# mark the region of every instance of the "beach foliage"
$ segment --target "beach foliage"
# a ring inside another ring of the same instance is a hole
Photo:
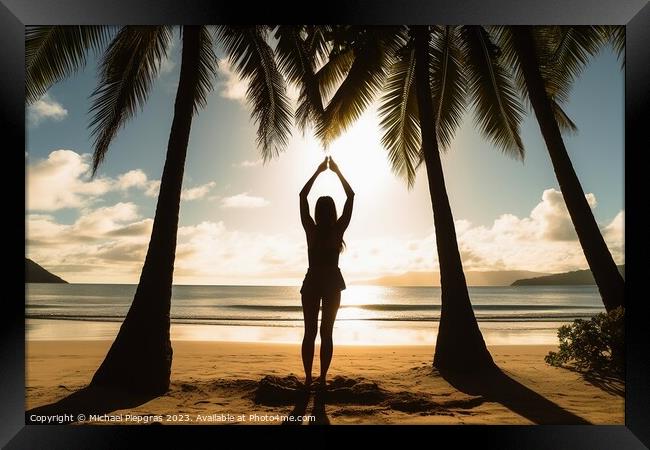
[[[581,372],[589,372],[622,378],[624,373],[624,307],[619,307],[608,313],[604,312],[596,315],[589,320],[577,319],[571,324],[561,326],[558,331],[558,336],[560,343],[558,352],[549,352],[545,359],[546,363],[558,367],[571,367]]]

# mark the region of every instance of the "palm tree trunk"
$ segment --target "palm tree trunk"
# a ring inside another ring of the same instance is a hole
[[[478,370],[495,367],[492,358],[488,351],[478,325],[471,305],[457,242],[454,221],[446,190],[441,160],[438,147],[429,72],[430,62],[429,48],[430,32],[427,26],[414,26],[415,54],[416,89],[423,151],[433,212],[441,283],[441,314],[433,364],[438,370],[451,371]]]
[[[600,292],[606,310],[610,311],[624,304],[624,281],[601,234],[578,178],[573,167],[552,110],[538,65],[534,40],[529,27],[514,25],[511,29],[532,106],[545,141],[562,194],[585,256]]]
[[[184,26],[181,68],[174,109],[174,115],[171,129],[150,242],[137,289],[131,306],[117,336],[104,360],[92,379],[91,384],[116,387],[138,392],[159,395],[167,391],[170,383],[172,352],[170,337],[170,309],[181,192],[185,162],[193,114],[195,91],[198,81],[199,45],[200,29],[196,26]]]

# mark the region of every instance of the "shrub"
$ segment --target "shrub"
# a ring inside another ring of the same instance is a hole
[[[579,371],[596,373],[602,375],[622,378],[624,373],[624,308],[620,307],[608,313],[600,313],[589,320],[577,319],[571,324],[561,326],[558,331],[558,336],[560,343],[558,352],[550,352],[545,358],[546,363],[557,367],[572,366]]]

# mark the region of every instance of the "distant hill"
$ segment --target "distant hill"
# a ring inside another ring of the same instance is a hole
[[[524,278],[537,277],[549,274],[529,271],[514,271],[466,271],[465,274],[468,285],[473,286],[508,286],[518,279]],[[440,286],[440,277],[439,272],[407,272],[403,274],[383,276],[378,278],[364,281],[364,284],[369,284],[383,286],[405,287],[406,286]]]
[[[516,280],[511,286],[526,286],[549,285],[595,285],[595,281],[590,270],[586,269],[587,270],[581,270],[555,274],[545,276]],[[622,275],[625,276],[625,265],[620,265],[618,268]]]
[[[48,271],[33,261],[25,257],[25,282],[28,283],[68,283],[68,282],[53,274]]]

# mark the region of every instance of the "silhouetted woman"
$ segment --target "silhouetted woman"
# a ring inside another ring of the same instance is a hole
[[[305,330],[302,345],[302,357],[306,378],[305,383],[307,387],[313,382],[311,374],[321,298],[322,300],[322,313],[320,331],[321,342],[320,353],[320,387],[325,389],[327,372],[332,358],[333,349],[332,330],[340,303],[341,292],[346,286],[338,265],[339,254],[344,246],[343,235],[350,222],[353,205],[354,193],[333,160],[329,157],[329,168],[339,177],[347,196],[342,215],[338,220],[334,201],[329,195],[318,198],[315,208],[315,223],[310,216],[307,197],[317,176],[327,169],[328,158],[326,157],[300,192],[300,212],[302,224],[307,238],[309,267],[301,289]]]

